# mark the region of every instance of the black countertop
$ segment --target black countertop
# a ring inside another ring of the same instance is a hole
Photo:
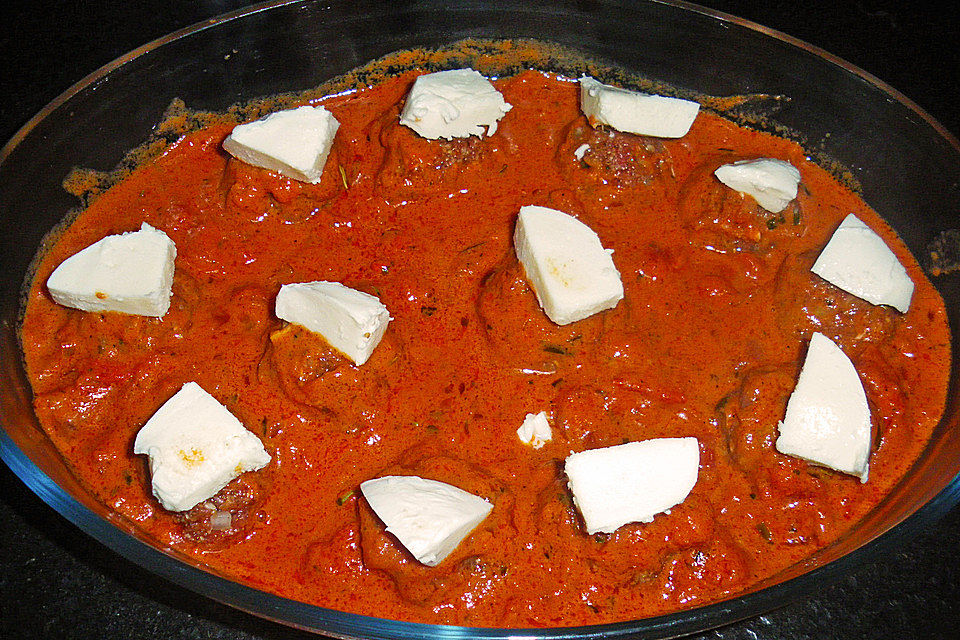
[[[99,545],[53,511],[26,488],[6,467],[0,464],[0,638],[234,638],[253,639],[314,637],[239,612],[171,585]],[[955,509],[941,521],[876,563],[863,566],[813,596],[758,617],[696,637],[702,639],[960,638],[960,509]],[[872,0],[794,2],[782,0],[705,0],[700,4],[749,19],[806,41],[849,61],[892,85],[934,116],[956,135],[960,133],[960,47],[960,10],[957,3]],[[79,79],[120,55],[161,35],[247,4],[236,0],[101,0],[70,3],[45,1],[30,3],[6,3],[0,11],[0,66],[4,80],[0,101],[0,139],[7,140],[37,111]]]

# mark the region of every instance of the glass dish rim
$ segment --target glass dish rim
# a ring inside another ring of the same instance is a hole
[[[549,628],[494,628],[414,623],[343,612],[304,603],[251,588],[184,562],[139,539],[92,512],[52,480],[14,443],[4,428],[0,430],[0,457],[34,494],[86,534],[141,567],[187,589],[239,609],[286,625],[345,638],[544,638],[608,638],[629,636],[641,632],[657,637],[673,637],[720,626],[773,610],[798,598],[826,580],[831,582],[848,571],[878,558],[895,545],[909,539],[940,518],[960,502],[960,472],[928,502],[884,533],[837,559],[782,582],[734,596],[726,600],[657,617],[598,625]],[[80,92],[97,83],[127,63],[172,42],[237,19],[284,6],[309,3],[314,0],[272,0],[232,11],[179,29],[125,53],[79,80],[42,108],[0,148],[0,165],[36,126]],[[652,3],[675,7],[743,27],[800,49],[859,77],[917,115],[960,155],[960,142],[950,131],[905,95],[868,72],[820,48],[783,33],[739,17],[682,0],[646,0]],[[608,0],[604,4],[623,4]]]

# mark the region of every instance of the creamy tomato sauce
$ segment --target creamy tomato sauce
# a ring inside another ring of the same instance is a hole
[[[941,414],[949,365],[949,336],[942,301],[905,248],[878,216],[789,141],[740,127],[704,111],[683,139],[659,140],[590,127],[578,107],[578,86],[569,80],[530,70],[494,83],[513,107],[490,138],[427,141],[399,124],[399,112],[415,72],[321,101],[342,123],[320,184],[306,185],[231,159],[220,147],[231,125],[215,125],[187,135],[95,200],[40,261],[22,324],[22,340],[39,419],[77,475],[108,508],[157,540],[242,583],[316,605],[393,619],[484,626],[557,626],[619,621],[675,611],[743,592],[836,540],[879,502],[919,455]],[[184,514],[167,513],[152,496],[146,459],[131,452],[136,432],[187,381],[198,381],[260,438],[273,459],[265,469],[241,476],[215,497]],[[561,463],[572,452],[663,436],[695,436],[700,441],[700,477],[686,501],[647,524],[629,524],[608,535],[586,535],[567,488]],[[821,331],[846,351],[862,378],[873,416],[874,440],[868,483],[782,455],[772,446],[811,334]],[[626,296],[616,308],[561,328],[544,316],[513,253],[512,234],[518,209],[532,203],[574,214],[597,232],[622,275]],[[171,310],[161,319],[77,311],[54,304],[43,284],[56,264],[106,235],[136,229],[145,221],[168,234],[178,248]],[[358,493],[361,481],[388,474],[412,474],[453,484],[492,502],[492,514],[438,567],[421,566],[389,535]],[[275,318],[272,303],[282,283],[334,280],[378,296],[393,315],[386,336],[365,366],[355,367],[313,334]],[[838,223],[852,212],[884,236],[917,286],[907,314],[856,299],[810,273],[811,265]],[[718,165],[757,156],[786,159],[802,171],[800,195],[783,214],[771,214],[714,179]],[[515,433],[526,413],[547,412],[555,435],[541,450],[522,444]],[[211,526],[211,513],[230,511],[229,528]]]

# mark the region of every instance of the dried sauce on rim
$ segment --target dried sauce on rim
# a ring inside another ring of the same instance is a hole
[[[220,146],[233,125],[215,121],[184,136],[95,199],[39,261],[20,332],[40,422],[84,485],[109,508],[157,540],[245,584],[312,604],[393,619],[478,626],[566,626],[634,619],[705,604],[749,589],[833,542],[880,502],[922,451],[943,410],[949,366],[949,336],[943,304],[911,255],[877,214],[790,141],[702,112],[683,139],[661,140],[590,127],[579,109],[577,83],[545,72],[523,71],[494,82],[512,107],[492,137],[428,141],[398,123],[400,108],[417,72],[406,71],[362,89],[315,100],[342,123],[319,185],[300,183],[231,159]],[[198,381],[261,439],[274,460],[263,470],[241,476],[212,498],[181,514],[164,511],[152,496],[146,460],[132,453],[132,441],[142,424],[186,381]],[[567,489],[561,461],[572,452],[657,437],[696,436],[700,444],[700,478],[685,502],[647,524],[627,524],[612,534],[587,535]],[[776,453],[772,443],[813,331],[832,338],[856,364],[870,404],[875,434],[868,483]],[[616,308],[560,328],[543,315],[513,253],[512,234],[518,209],[532,203],[573,214],[597,232],[621,273],[626,295]],[[144,221],[170,235],[178,250],[171,308],[162,319],[79,312],[53,304],[43,282],[63,259],[106,235],[136,229]],[[423,567],[396,542],[358,494],[361,481],[388,474],[413,474],[448,482],[492,502],[492,514],[438,567]],[[356,368],[312,333],[275,319],[272,303],[281,284],[330,279],[379,296],[395,318],[368,363]],[[817,278],[809,268],[837,225],[852,212],[884,236],[917,286],[907,314],[863,302]],[[758,157],[785,159],[802,171],[801,193],[783,214],[771,214],[716,181],[712,171],[725,162]],[[522,444],[515,433],[527,412],[548,412],[554,438],[539,450]]]

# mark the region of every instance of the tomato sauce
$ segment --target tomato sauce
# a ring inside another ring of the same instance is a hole
[[[579,108],[575,81],[528,70],[494,82],[512,107],[493,136],[445,142],[422,139],[397,121],[415,71],[321,101],[342,124],[319,185],[300,183],[231,159],[220,147],[232,124],[217,124],[187,135],[92,202],[40,261],[22,323],[22,342],[39,420],[82,482],[107,508],[166,547],[245,584],[316,605],[400,620],[480,626],[564,626],[636,619],[711,602],[748,590],[847,533],[901,478],[924,447],[944,405],[950,344],[943,303],[907,250],[878,216],[789,140],[741,127],[703,110],[681,140],[659,140],[590,127]],[[187,381],[199,382],[262,440],[273,461],[263,470],[241,476],[208,501],[183,514],[168,513],[152,498],[146,459],[131,452],[136,432]],[[561,471],[570,452],[664,436],[696,436],[702,449],[699,480],[686,501],[647,524],[628,524],[613,534],[586,535]],[[822,331],[849,355],[863,380],[875,428],[869,483],[779,454],[772,446],[811,335]],[[563,327],[552,324],[540,309],[513,252],[512,235],[518,209],[532,203],[574,214],[597,232],[622,275],[626,296],[616,308]],[[106,235],[137,229],[143,221],[167,233],[178,247],[172,305],[163,319],[75,311],[54,304],[43,284],[56,264]],[[392,473],[418,475],[452,484],[493,502],[493,513],[438,567],[421,566],[389,535],[358,493],[361,481]],[[282,283],[334,280],[381,297],[394,319],[368,363],[356,368],[312,334],[275,318],[272,303]],[[859,300],[812,275],[810,267],[838,223],[852,212],[884,236],[917,286],[907,314]],[[801,193],[783,214],[770,214],[713,178],[719,164],[758,156],[786,159],[802,171]],[[539,450],[522,444],[515,433],[525,415],[547,410],[555,437]],[[211,513],[231,512],[226,529],[210,525]],[[573,152],[584,143],[591,147],[579,160]]]

